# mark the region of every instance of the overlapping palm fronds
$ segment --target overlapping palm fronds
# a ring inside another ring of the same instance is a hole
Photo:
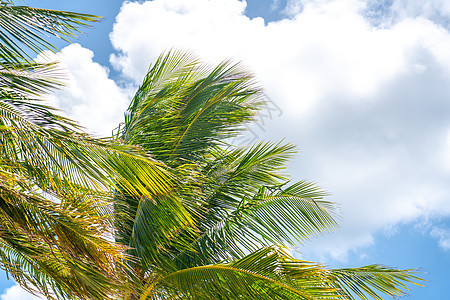
[[[126,256],[124,247],[113,243],[112,215],[113,207],[110,201],[114,190],[121,190],[131,195],[144,195],[149,198],[166,193],[173,184],[173,177],[165,171],[165,167],[137,148],[121,144],[110,139],[96,140],[81,132],[76,123],[60,115],[41,100],[42,95],[51,92],[61,85],[59,72],[55,64],[43,64],[30,61],[30,55],[53,47],[47,40],[48,36],[54,36],[64,39],[71,37],[82,27],[99,18],[95,16],[18,6],[12,1],[1,1],[0,10],[0,222],[0,266],[11,276],[24,287],[49,299],[57,298],[72,299],[107,299],[128,288],[123,283],[121,263]]]
[[[214,68],[205,65],[188,53],[173,51],[162,55],[153,65],[131,103],[115,139],[96,140],[81,132],[76,123],[60,115],[41,101],[41,95],[58,87],[60,74],[54,64],[41,64],[31,61],[30,55],[53,47],[47,40],[48,35],[66,39],[97,18],[93,16],[18,6],[11,0],[0,0],[0,240],[0,265],[18,282],[27,289],[51,298],[78,299],[104,299],[121,297],[132,299],[381,299],[381,295],[396,296],[405,294],[407,284],[419,281],[413,270],[398,270],[376,265],[357,268],[330,270],[318,264],[295,259],[284,250],[284,246],[294,246],[312,236],[335,229],[335,205],[324,198],[327,194],[314,184],[303,181],[292,184],[282,170],[295,151],[291,144],[261,143],[246,148],[229,145],[230,138],[241,132],[257,113],[264,100],[263,92],[255,83],[253,76],[240,65],[227,61]]]
[[[397,270],[377,265],[351,269],[328,269],[315,263],[295,259],[280,248],[272,247],[265,247],[233,261],[182,269],[169,274],[153,278],[141,295],[141,299],[269,299],[354,299],[354,294],[363,299],[369,299],[368,296],[378,299],[382,299],[375,291],[383,292],[391,296],[401,296],[405,294],[402,288],[406,288],[405,283],[412,283],[420,279],[410,270]]]
[[[65,298],[72,293],[83,298],[84,292],[82,288],[84,284],[100,285],[96,290],[88,291],[93,287],[87,287],[87,295],[99,293],[104,299],[110,292],[110,276],[115,277],[115,265],[119,259],[123,259],[123,247],[118,246],[107,240],[105,235],[111,234],[112,207],[109,200],[112,195],[112,188],[121,189],[130,194],[145,195],[150,198],[154,195],[167,192],[173,179],[164,171],[163,165],[135,149],[105,141],[96,141],[85,135],[70,130],[63,118],[55,118],[45,106],[33,106],[30,102],[6,97],[2,99],[0,114],[0,137],[2,141],[0,152],[2,160],[2,185],[1,199],[4,205],[0,210],[8,222],[3,223],[14,232],[30,237],[27,243],[30,247],[35,247],[38,254],[48,248],[48,255],[31,255],[27,259],[32,261],[29,266],[49,263],[55,270],[50,274],[44,269],[31,273],[38,278],[46,278],[41,283],[40,292],[45,291],[44,283],[58,284],[52,287],[55,292],[71,281],[75,281],[72,285],[64,288]],[[19,281],[25,283],[21,269],[25,265],[17,264],[5,264],[5,269]],[[87,278],[72,278],[69,274],[78,269],[80,275]],[[37,283],[27,278],[28,283]],[[57,125],[64,125],[64,131]],[[94,271],[100,266],[104,266],[100,270]],[[32,106],[33,110],[23,109]],[[62,278],[55,277],[58,273]]]
[[[200,158],[208,152],[212,146],[221,144],[228,137],[235,135],[242,127],[245,122],[251,120],[262,103],[262,90],[255,86],[252,76],[238,64],[234,64],[227,60],[212,70],[193,57],[190,53],[176,52],[160,57],[148,73],[143,83],[135,95],[125,116],[126,120],[120,131],[120,137],[131,144],[138,145],[146,149],[151,149],[155,158],[167,162],[174,166]]]
[[[367,299],[381,299],[382,294],[389,296],[404,295],[408,283],[415,283],[419,280],[413,270],[398,270],[380,266],[368,266],[362,268],[331,270],[317,264],[294,259],[282,249],[286,246],[294,247],[311,237],[335,229],[336,205],[324,199],[327,194],[315,184],[303,180],[292,184],[282,170],[295,152],[293,145],[278,143],[261,143],[248,147],[229,145],[230,138],[238,134],[257,113],[264,100],[263,92],[256,84],[251,74],[239,65],[227,61],[211,69],[187,52],[171,51],[160,56],[149,71],[126,113],[125,123],[120,126],[117,136],[128,143],[139,146],[170,168],[178,183],[174,190],[179,200],[176,206],[166,207],[142,197],[119,197],[115,213],[121,216],[115,225],[119,228],[117,240],[132,248],[129,253],[139,258],[128,265],[134,270],[133,286],[137,291],[124,295],[125,299]],[[184,222],[177,214],[191,214],[192,223]]]
[[[31,55],[46,50],[58,50],[47,40],[53,36],[68,41],[68,39],[76,36],[76,33],[80,33],[80,28],[90,26],[90,23],[97,21],[99,17],[91,15],[68,12],[46,9],[34,8],[26,6],[17,6],[13,0],[0,0],[0,7],[0,67],[7,69],[16,69],[26,66],[31,59]]]

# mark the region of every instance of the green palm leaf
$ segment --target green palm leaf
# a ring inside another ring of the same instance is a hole
[[[193,248],[179,254],[176,261],[179,267],[194,266],[201,264],[213,263],[231,256],[240,257],[247,251],[253,251],[262,246],[269,246],[273,244],[289,245],[293,247],[310,237],[333,229],[337,226],[332,216],[335,212],[335,207],[333,203],[323,200],[324,192],[313,184],[302,181],[284,190],[278,187],[271,192],[269,188],[264,188],[251,199],[247,200],[243,199],[238,207],[214,223],[204,231],[191,243]]]
[[[45,38],[52,35],[66,40],[98,17],[74,13],[40,9],[14,5],[14,1],[1,1],[0,15],[0,136],[0,261],[3,269],[25,288],[43,294],[49,298],[80,299],[107,299],[116,294],[121,294],[127,287],[123,284],[125,252],[126,248],[112,242],[113,207],[111,202],[112,188],[133,195],[144,195],[149,198],[169,192],[173,185],[173,178],[162,163],[156,161],[140,149],[111,140],[96,140],[81,132],[76,123],[59,115],[41,100],[42,94],[50,92],[61,85],[61,75],[54,64],[41,64],[30,61],[30,55],[46,49],[55,49]]]
[[[48,40],[48,36],[54,36],[66,40],[70,37],[74,37],[76,32],[79,32],[79,28],[90,26],[89,23],[98,20],[97,16],[52,10],[33,8],[25,6],[15,6],[13,1],[6,1],[2,0],[0,3],[0,65],[6,69],[14,69],[23,67],[30,59],[30,52],[38,53],[44,50],[56,50]]]
[[[169,291],[183,299],[329,299],[354,299],[353,294],[357,295],[361,299],[382,299],[380,292],[389,296],[400,296],[405,294],[406,283],[414,283],[419,279],[412,270],[398,270],[376,265],[359,268],[339,269],[328,269],[314,263],[294,259],[279,248],[268,247],[256,251],[230,263],[223,263],[212,265],[206,265],[180,270],[160,278],[156,278],[156,282],[152,282],[142,294],[141,299],[172,299],[161,295],[160,290]]]
[[[113,279],[112,273],[117,267],[115,262],[119,261],[124,258],[123,247],[118,246],[101,237],[108,233],[110,226],[109,216],[104,214],[108,209],[99,197],[93,198],[86,196],[75,199],[70,199],[68,194],[59,204],[47,199],[32,191],[31,187],[27,186],[28,180],[6,172],[0,172],[0,248],[2,266],[15,280],[25,286],[43,293],[48,293],[49,288],[59,296],[71,298],[75,295],[82,297],[86,295],[101,295],[106,298],[110,295],[106,291],[114,286],[119,287]],[[73,194],[72,198],[81,197]],[[86,277],[81,282],[79,277]],[[117,278],[122,276],[117,272]]]
[[[50,92],[61,86],[64,78],[57,66],[58,65],[53,63],[49,64],[43,64],[31,62],[23,62],[21,67],[16,66],[12,67],[0,68],[0,89],[5,93],[14,94],[18,96],[27,97],[33,99]]]
[[[342,291],[341,293],[343,299],[375,299],[380,300],[384,299],[380,296],[379,292],[391,297],[398,297],[406,295],[406,290],[408,292],[407,283],[415,284],[422,279],[416,276],[417,272],[414,270],[400,270],[380,265],[370,265],[366,267],[338,269],[332,270],[329,277],[331,284]]]
[[[220,211],[224,208],[235,208],[241,202],[243,198],[249,198],[263,186],[277,185],[288,180],[282,173],[287,161],[291,158],[294,153],[294,146],[290,144],[285,145],[269,143],[259,143],[248,149],[236,149],[232,151],[211,149],[212,159],[205,158],[207,164],[205,168],[206,180],[205,194],[207,194],[208,210],[212,211],[216,210]],[[207,219],[211,219],[212,215],[210,214]]]
[[[308,290],[296,288],[283,281],[277,270],[279,266],[278,254],[270,248],[266,248],[255,252],[241,259],[231,263],[225,264],[207,265],[191,268],[181,270],[168,275],[161,278],[156,286],[161,285],[166,286],[169,290],[172,289],[183,294],[184,299],[212,299],[216,298],[221,299],[314,299],[308,295]],[[151,294],[148,290],[146,294]]]
[[[191,161],[204,155],[211,146],[217,145],[241,130],[244,123],[252,119],[261,102],[262,91],[253,84],[252,76],[236,63],[224,62],[212,70],[194,59],[187,53],[173,51],[159,57],[151,68],[143,83],[134,97],[126,114],[126,119],[119,133],[120,137],[132,144],[137,144],[151,152],[155,157],[169,165],[177,166],[184,161]]]

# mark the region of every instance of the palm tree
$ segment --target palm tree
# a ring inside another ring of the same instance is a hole
[[[117,137],[125,143],[141,147],[154,158],[169,167],[177,182],[172,191],[172,203],[163,196],[149,197],[145,195],[117,195],[115,207],[116,221],[116,241],[130,248],[128,252],[135,259],[125,263],[133,270],[132,283],[136,292],[124,294],[123,299],[339,299],[369,298],[380,299],[382,294],[393,297],[406,294],[407,284],[419,281],[413,270],[399,270],[378,265],[344,269],[328,269],[319,264],[296,259],[286,250],[313,236],[336,228],[334,217],[336,210],[335,204],[324,199],[326,193],[313,183],[302,181],[292,183],[283,171],[289,159],[295,152],[295,147],[290,144],[263,142],[247,147],[240,147],[229,143],[232,137],[241,132],[257,113],[264,101],[263,91],[256,85],[252,75],[239,65],[227,60],[213,69],[186,53],[171,51],[160,56],[150,69],[133,99],[117,132]]]
[[[131,195],[150,195],[164,193],[169,189],[173,180],[164,170],[163,166],[138,149],[118,144],[108,139],[96,140],[83,133],[74,122],[59,115],[42,101],[42,96],[60,86],[60,76],[56,65],[37,63],[31,60],[30,56],[43,50],[54,48],[45,38],[50,35],[66,39],[77,33],[79,29],[98,19],[94,16],[13,5],[13,1],[0,0],[0,224],[0,266],[21,285],[32,292],[44,295],[49,299],[59,298],[72,299],[109,299],[115,292],[127,288],[122,285],[124,273],[120,271],[120,262],[125,258],[124,247],[113,243],[111,236],[112,190],[121,190]]]
[[[151,69],[131,104],[125,122],[118,132],[119,140],[95,140],[83,133],[74,122],[60,116],[41,101],[42,95],[59,86],[56,65],[32,63],[29,55],[51,47],[42,34],[69,37],[80,28],[97,19],[93,16],[16,6],[12,1],[0,0],[0,136],[0,264],[23,287],[43,294],[49,298],[86,299],[111,299],[120,294],[129,299],[326,299],[351,299],[367,295],[379,300],[378,291],[392,296],[404,294],[405,283],[417,280],[412,271],[373,266],[354,269],[329,270],[318,264],[294,259],[284,247],[335,228],[333,203],[324,200],[325,193],[315,185],[304,181],[291,184],[281,170],[295,150],[290,144],[262,143],[246,148],[229,145],[229,139],[241,131],[245,122],[250,122],[263,102],[263,94],[248,73],[239,66],[226,62],[211,70],[188,55],[176,52],[161,57]],[[121,246],[111,242],[112,233]],[[114,207],[109,203],[114,196]]]

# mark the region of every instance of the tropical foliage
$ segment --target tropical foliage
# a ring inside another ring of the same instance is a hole
[[[1,1],[0,9],[0,238],[0,266],[15,280],[25,288],[45,295],[49,298],[106,299],[116,291],[123,289],[123,274],[120,270],[120,263],[124,258],[124,247],[112,243],[111,218],[111,201],[113,188],[125,191],[131,195],[150,195],[167,191],[172,182],[162,165],[137,149],[117,144],[109,140],[94,140],[82,132],[74,122],[59,115],[42,100],[44,95],[61,85],[59,71],[55,65],[38,63],[31,60],[30,56],[42,50],[53,48],[46,38],[50,35],[65,39],[74,35],[78,29],[99,18],[94,16],[19,6],[15,6],[13,1]]]
[[[279,143],[260,143],[247,147],[234,146],[231,142],[255,116],[264,103],[264,95],[250,74],[238,64],[227,61],[212,69],[186,53],[173,51],[161,56],[153,65],[132,101],[115,139],[96,140],[83,133],[74,122],[61,116],[42,101],[43,95],[61,86],[57,65],[36,63],[29,57],[40,51],[53,48],[47,40],[48,34],[66,40],[98,17],[87,15],[17,6],[13,1],[0,0],[0,190],[0,265],[22,286],[51,298],[78,299],[326,299],[380,298],[384,294],[390,296],[403,295],[409,282],[418,282],[413,271],[392,269],[378,265],[347,269],[331,270],[319,264],[295,259],[287,249],[313,236],[336,228],[334,204],[324,199],[327,194],[314,184],[304,181],[292,183],[283,170],[295,151],[294,145]]]
[[[335,229],[336,205],[324,199],[326,193],[316,185],[307,181],[291,182],[284,172],[287,163],[296,150],[292,144],[267,142],[245,147],[231,144],[232,138],[243,131],[245,125],[252,120],[264,103],[264,94],[254,81],[253,76],[238,64],[226,61],[212,69],[188,53],[171,51],[163,55],[153,64],[125,114],[125,121],[117,130],[117,138],[128,144],[139,146],[170,169],[177,182],[170,196],[158,195],[154,197],[118,194],[115,201],[116,241],[130,248],[128,254],[138,259],[126,262],[132,271],[134,291],[124,295],[126,299],[381,299],[383,294],[391,297],[404,295],[407,283],[418,282],[413,270],[399,270],[377,265],[355,268],[332,270],[319,264],[295,259],[285,247],[294,247],[310,237]]]

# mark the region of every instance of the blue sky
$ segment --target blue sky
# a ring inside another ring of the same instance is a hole
[[[413,287],[407,299],[441,299],[449,280],[450,258],[450,72],[450,2],[443,0],[291,0],[267,1],[249,0],[245,3],[237,0],[160,0],[122,3],[116,0],[72,1],[28,0],[28,5],[90,13],[103,16],[103,20],[70,45],[58,44],[63,52],[49,57],[59,60],[69,75],[70,86],[48,99],[96,135],[107,135],[120,121],[129,100],[150,64],[163,50],[175,47],[194,50],[200,58],[215,63],[229,56],[241,60],[253,71],[271,99],[271,114],[266,113],[252,129],[251,139],[284,140],[298,145],[299,152],[289,171],[295,180],[306,179],[317,182],[332,194],[330,199],[341,204],[341,230],[314,239],[297,249],[303,258],[324,262],[332,267],[353,266],[381,263],[401,268],[420,268],[427,281],[424,287]],[[1,300],[31,299],[14,286],[14,282],[0,278]]]

